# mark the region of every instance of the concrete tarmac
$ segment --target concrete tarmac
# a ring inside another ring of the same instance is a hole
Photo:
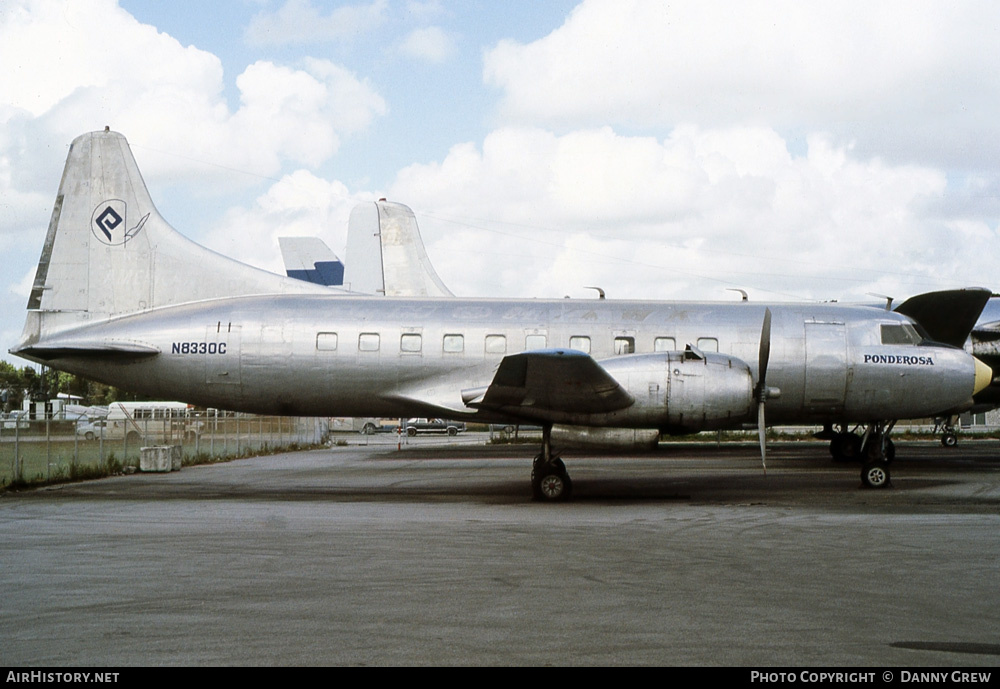
[[[574,482],[574,501],[557,505],[532,503],[528,481],[533,445],[483,446],[466,439],[422,438],[400,452],[384,437],[345,446],[184,469],[172,474],[141,474],[6,494],[0,497],[0,658],[8,667],[85,665],[112,668],[134,665],[615,665],[619,664],[844,667],[990,666],[1000,658],[1000,442],[963,440],[952,450],[930,442],[898,442],[891,490],[862,490],[858,465],[833,463],[824,443],[772,444],[766,478],[755,445],[674,444],[653,455],[606,458],[581,452],[563,455]]]

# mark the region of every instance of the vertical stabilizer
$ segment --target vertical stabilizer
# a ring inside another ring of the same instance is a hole
[[[344,286],[352,291],[391,296],[453,296],[436,273],[427,255],[412,210],[405,205],[383,201],[356,205],[350,215],[345,263]]]
[[[25,340],[34,339],[45,333],[100,319],[196,300],[263,293],[313,293],[329,289],[270,273],[219,255],[193,242],[176,232],[157,212],[124,136],[107,130],[82,135],[72,142],[29,300]]]

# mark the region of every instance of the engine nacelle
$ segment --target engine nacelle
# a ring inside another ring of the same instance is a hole
[[[702,353],[692,348],[683,352],[672,353],[669,358],[668,387],[666,406],[668,427],[663,430],[673,433],[684,433],[735,427],[755,417],[756,403],[753,393],[753,378],[748,365],[736,357],[714,353]]]
[[[683,351],[616,357],[599,363],[623,385],[636,400],[635,405],[606,424],[626,427],[655,427],[666,433],[677,434],[736,427],[756,418],[756,405],[753,393],[754,380],[748,365],[740,359],[729,355],[702,352],[691,346]]]

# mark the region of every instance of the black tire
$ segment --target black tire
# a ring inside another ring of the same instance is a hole
[[[410,427],[408,428],[407,428],[406,432],[409,437],[413,437],[417,435],[417,431],[416,428]]]
[[[839,433],[831,440],[830,451],[835,461],[855,461],[861,456],[861,438],[855,433]]]
[[[867,462],[862,469],[861,476],[862,482],[865,487],[875,489],[882,489],[887,488],[891,485],[888,464],[887,462],[875,460],[877,461]]]
[[[374,435],[376,432],[376,428],[374,424],[370,423],[366,423],[362,428],[361,433],[365,435]]]
[[[537,500],[543,502],[563,502],[570,498],[572,491],[572,481],[565,472],[559,472],[551,468],[547,470],[533,473],[532,484],[533,497]]]
[[[93,432],[89,431],[87,431],[84,436],[87,441],[91,441],[95,439],[95,436]]]
[[[958,440],[957,435],[953,433],[947,433],[942,436],[941,440],[941,444],[945,447],[953,447],[957,446]]]
[[[447,432],[448,436],[456,436],[458,432],[458,428],[451,426],[453,427],[448,427]]]

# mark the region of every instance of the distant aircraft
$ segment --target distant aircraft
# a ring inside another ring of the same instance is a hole
[[[344,265],[320,238],[308,236],[302,237],[279,237],[278,240],[287,276],[323,286],[342,286],[344,281]]]
[[[499,423],[531,423],[543,426],[541,453],[534,459],[531,484],[535,498],[555,501],[569,497],[572,483],[550,440],[553,423],[595,429],[651,429],[670,434],[738,427],[756,419],[765,461],[765,424],[862,423],[863,483],[874,488],[889,485],[886,449],[896,419],[949,415],[971,407],[973,395],[990,383],[991,370],[962,349],[928,340],[916,320],[901,313],[837,304],[788,304],[722,303],[363,296],[262,271],[210,252],[179,235],[156,211],[124,137],[108,130],[79,136],[71,146],[29,302],[24,334],[12,354],[136,392],[206,406],[268,414],[335,416],[432,417]],[[983,290],[965,290],[968,301],[980,300]]]
[[[419,297],[454,296],[439,278],[426,253],[413,212],[404,205],[381,199],[377,202],[358,204],[352,211],[349,218],[345,266],[321,239],[314,237],[280,237],[279,241],[287,276],[321,285],[343,286],[358,294]]]

